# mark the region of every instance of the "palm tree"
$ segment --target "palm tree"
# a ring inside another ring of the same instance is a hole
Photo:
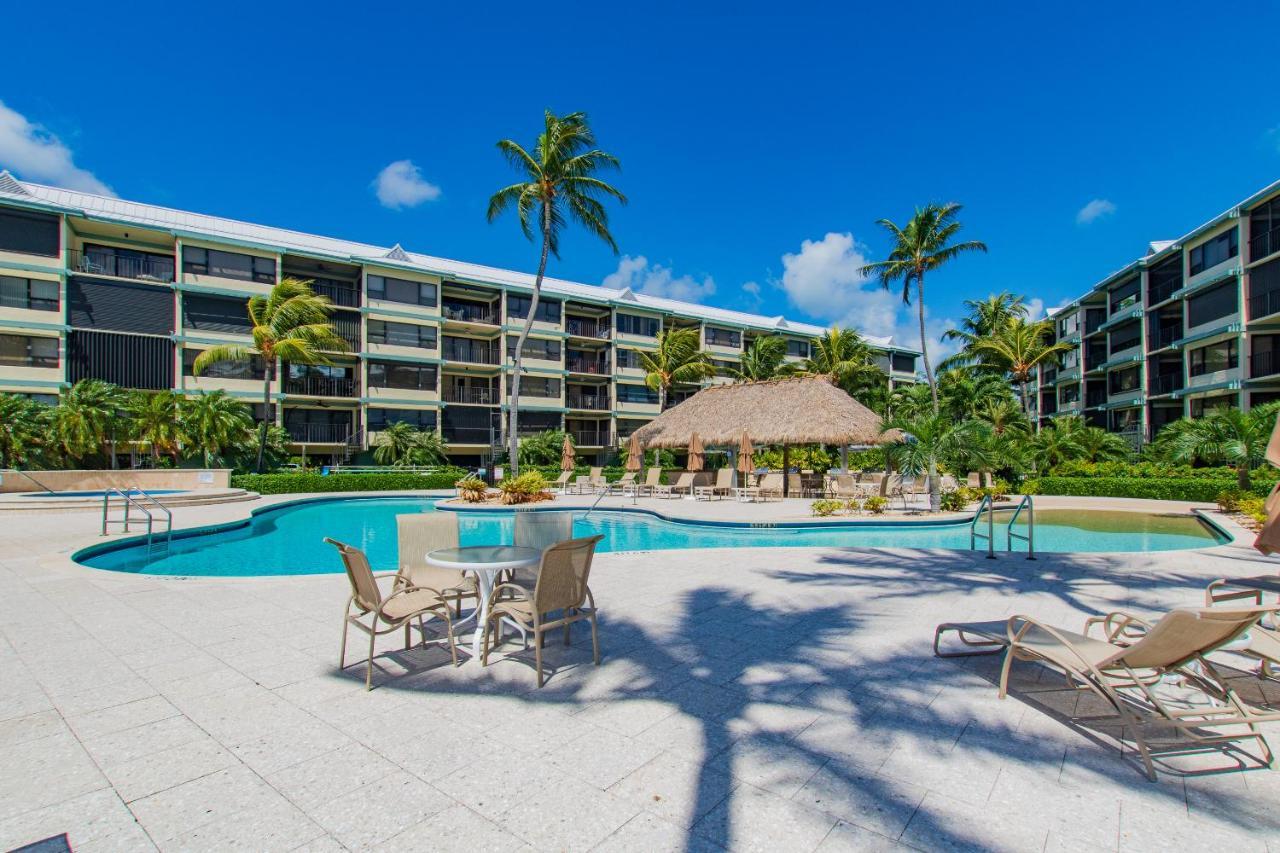
[[[991,294],[985,299],[963,301],[969,312],[958,328],[945,330],[942,340],[958,340],[963,341],[961,351],[942,361],[939,366],[940,370],[973,366],[980,361],[972,349],[976,342],[993,334],[1008,322],[1015,319],[1026,319],[1028,313],[1024,297],[1003,291],[999,294]]]
[[[11,468],[29,467],[32,463],[42,458],[54,443],[50,439],[54,416],[51,408],[16,394],[0,393],[0,467]]]
[[[897,468],[906,474],[915,476],[928,471],[930,510],[935,513],[940,510],[940,491],[936,467],[938,459],[955,458],[974,463],[973,455],[978,443],[973,440],[974,431],[980,428],[974,421],[958,421],[948,416],[926,412],[912,417],[893,417],[883,425],[883,431],[896,429],[906,434],[904,438],[886,446],[886,452]]]
[[[535,224],[541,239],[540,258],[528,312],[515,346],[509,412],[509,458],[513,474],[518,474],[518,412],[524,345],[535,317],[549,254],[559,258],[559,237],[570,218],[604,242],[617,254],[618,248],[608,228],[608,213],[603,202],[608,197],[625,204],[627,198],[618,190],[595,175],[601,171],[620,168],[618,158],[598,149],[585,113],[577,112],[558,117],[548,110],[544,115],[544,127],[537,139],[532,154],[514,140],[503,139],[496,145],[523,180],[496,191],[489,201],[487,219],[493,223],[506,209],[515,208],[523,234],[533,241]]]
[[[221,390],[209,392],[182,401],[179,406],[179,426],[182,439],[189,453],[200,452],[205,467],[211,467],[215,460],[242,443],[253,432],[253,419],[251,411],[247,405]]]
[[[979,360],[1007,373],[1020,389],[1020,397],[1024,412],[1030,415],[1030,402],[1028,396],[1028,386],[1033,372],[1040,366],[1056,362],[1059,356],[1071,350],[1072,346],[1061,341],[1050,343],[1048,339],[1052,336],[1053,322],[1048,320],[1030,321],[1020,317],[1009,320],[989,335],[974,341],[972,351]]]
[[[94,453],[101,452],[110,457],[111,468],[116,468],[114,441],[120,414],[127,405],[127,394],[116,385],[101,380],[85,379],[78,382],[65,394],[56,410],[56,430],[59,444],[67,455],[78,460]],[[120,431],[124,432],[124,426],[120,425]]]
[[[130,395],[129,408],[133,439],[148,445],[152,459],[157,460],[162,452],[171,455],[176,459],[180,440],[179,417],[180,396],[172,391],[136,391]]]
[[[856,396],[870,387],[887,382],[887,373],[875,364],[875,355],[865,340],[855,329],[833,326],[820,337],[812,341],[810,355],[803,363],[802,371],[809,375],[826,376],[852,396]]]
[[[380,464],[389,464],[399,466],[441,464],[445,461],[446,447],[438,434],[433,430],[420,430],[408,423],[401,421],[396,421],[385,427],[380,433],[379,441],[374,450],[374,459]]]
[[[941,412],[959,419],[975,418],[981,407],[989,401],[1007,402],[1017,410],[1018,405],[1014,398],[1013,391],[1004,376],[957,368],[940,371],[937,377]],[[927,397],[927,388],[922,384],[921,388]]]
[[[1080,449],[1080,457],[1083,461],[1094,463],[1112,461],[1127,461],[1133,454],[1133,448],[1125,439],[1118,435],[1096,426],[1091,425],[1085,427],[1076,434],[1075,441]]]
[[[1172,440],[1170,448],[1175,459],[1184,462],[1201,461],[1228,465],[1236,469],[1239,489],[1246,491],[1251,488],[1250,469],[1261,463],[1280,408],[1280,403],[1270,403],[1245,412],[1232,408],[1218,409],[1179,429]]]
[[[770,336],[756,339],[743,353],[739,367],[729,369],[729,375],[737,381],[746,382],[762,381],[790,375],[795,372],[795,366],[785,363],[787,344],[785,339],[777,336]]]
[[[255,470],[261,472],[269,425],[273,420],[271,392],[279,359],[300,364],[330,364],[326,352],[345,352],[348,348],[346,341],[339,335],[330,321],[331,309],[329,300],[312,292],[310,282],[287,277],[275,285],[267,296],[252,296],[246,304],[254,345],[250,348],[234,345],[217,345],[199,354],[193,365],[193,373],[198,376],[212,364],[223,362],[248,362],[256,356],[264,362],[263,402],[264,406]]]
[[[645,381],[647,386],[658,392],[660,411],[665,410],[668,393],[674,384],[694,384],[709,378],[715,374],[715,369],[706,353],[700,351],[700,338],[697,328],[668,328],[659,332],[656,351],[640,351],[639,356],[642,368],[646,371]]]
[[[938,409],[938,395],[932,367],[929,363],[925,322],[925,273],[938,268],[961,253],[968,251],[987,251],[986,245],[980,241],[950,242],[963,227],[956,217],[962,207],[954,202],[941,205],[930,204],[918,209],[905,226],[901,229],[889,219],[880,219],[877,223],[889,231],[896,242],[887,260],[864,265],[861,269],[863,275],[876,274],[887,290],[894,281],[901,281],[903,303],[910,305],[912,284],[916,292],[922,355],[935,413]]]
[[[921,415],[933,413],[932,403],[928,386],[914,383],[895,388],[889,396],[887,407],[888,416],[893,417],[913,418]]]

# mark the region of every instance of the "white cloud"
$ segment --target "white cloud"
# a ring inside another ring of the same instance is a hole
[[[618,290],[629,287],[635,292],[657,297],[692,302],[699,302],[715,294],[716,284],[711,276],[704,276],[700,281],[689,275],[675,276],[671,269],[660,264],[650,264],[645,256],[624,256],[620,259],[617,271],[606,276],[602,283],[604,287]]]
[[[762,289],[760,284],[755,281],[749,281],[741,284],[741,289],[745,295],[744,300],[750,307],[753,310],[759,307],[762,302]]]
[[[425,202],[437,199],[441,194],[441,189],[423,178],[420,168],[410,160],[406,159],[393,162],[381,170],[373,183],[379,202],[385,207],[392,209],[399,209],[416,206]]]
[[[0,167],[12,169],[22,178],[51,184],[69,189],[111,196],[115,195],[112,189],[90,172],[74,165],[72,152],[56,135],[0,102]]]
[[[1089,225],[1101,218],[1112,215],[1116,212],[1117,208],[1114,203],[1106,199],[1093,199],[1083,206],[1076,214],[1076,224],[1081,225]]]
[[[891,337],[897,344],[915,348],[919,346],[919,331],[917,307],[902,303],[900,285],[886,291],[877,279],[863,275],[859,270],[869,261],[864,247],[857,244],[851,233],[829,233],[819,241],[804,240],[798,253],[783,254],[782,261],[784,270],[780,285],[794,305],[806,313],[824,322],[855,328],[868,337]],[[931,363],[936,363],[957,350],[956,343],[939,341],[943,331],[956,325],[951,319],[938,320],[929,317],[926,305],[926,335]]]

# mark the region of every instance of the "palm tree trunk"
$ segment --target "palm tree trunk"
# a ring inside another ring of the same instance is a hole
[[[933,411],[936,416],[939,412],[939,398],[935,378],[928,356],[927,339],[925,318],[924,283],[924,275],[922,271],[917,275],[918,318],[922,357],[927,379],[930,389],[933,407]]]
[[[508,442],[510,467],[512,475],[519,475],[518,453],[518,413],[523,354],[523,347],[530,331],[539,303],[541,289],[549,254],[551,219],[551,206],[544,201],[542,212],[542,232],[543,238],[539,265],[527,315],[517,340],[515,350],[508,422],[509,426]]]
[[[659,384],[658,391],[659,401],[659,407],[660,413],[666,410],[666,386],[663,384]]]
[[[269,422],[272,418],[271,391],[275,368],[274,358],[265,364],[264,379],[264,415],[260,428],[259,443],[255,467],[256,473],[263,473],[263,463]]]
[[[1251,481],[1248,463],[1244,462],[1237,469],[1238,486],[1239,490],[1248,492],[1251,488]]]

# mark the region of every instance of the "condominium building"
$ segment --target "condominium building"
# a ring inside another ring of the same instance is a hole
[[[326,365],[280,363],[273,395],[276,420],[311,458],[346,460],[370,446],[385,426],[398,420],[441,433],[458,464],[482,463],[501,447],[516,338],[529,312],[533,275],[422,255],[397,246],[380,247],[29,183],[0,171],[0,392],[23,393],[49,402],[76,380],[95,378],[138,389],[172,389],[188,394],[221,389],[252,404],[261,418],[263,362],[218,364],[197,377],[191,368],[200,351],[221,343],[251,345],[245,302],[287,276],[306,280],[333,304],[333,323],[350,347]],[[782,336],[792,362],[806,358],[820,326],[547,278],[523,359],[519,425],[522,434],[560,427],[572,435],[583,459],[604,457],[658,412],[657,394],[646,386],[638,355],[654,348],[661,328],[695,328],[722,375],[737,365],[745,348],[760,337]],[[914,382],[919,352],[886,339],[869,339],[893,383]],[[674,402],[698,388],[676,387]]]
[[[1073,346],[1057,366],[1041,371],[1038,400],[1041,418],[1080,414],[1093,424],[1128,437],[1136,446],[1151,440],[1164,425],[1185,416],[1197,417],[1216,407],[1246,408],[1280,399],[1280,182],[1276,182],[1174,241],[1151,242],[1148,253],[1094,285],[1087,293],[1051,314],[1057,338]]]

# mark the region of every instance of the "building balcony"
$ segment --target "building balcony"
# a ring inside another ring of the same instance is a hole
[[[573,318],[568,318],[565,322],[565,330],[570,336],[601,340],[610,338],[612,330],[609,324],[596,321]]]
[[[499,347],[495,342],[452,339],[446,338],[443,342],[441,356],[447,361],[452,361],[476,364],[499,365]]]
[[[1173,345],[1181,339],[1183,334],[1181,325],[1171,327],[1161,328],[1151,332],[1148,343],[1148,347],[1149,351],[1156,351]]]
[[[603,447],[610,446],[612,442],[611,433],[607,430],[573,430],[568,432],[575,446],[580,447]]]
[[[1250,263],[1275,253],[1280,252],[1280,226],[1252,237],[1249,242],[1249,257]]]
[[[1221,369],[1209,371],[1207,364],[1194,364],[1189,367],[1189,378],[1186,384],[1186,389],[1196,389],[1228,383],[1238,383],[1241,378],[1241,371],[1237,364],[1231,364]]]
[[[1280,289],[1250,296],[1249,301],[1249,320],[1252,321],[1280,313]]]
[[[1085,399],[1085,404],[1087,408],[1094,408],[1103,405],[1107,400],[1107,392],[1103,389],[1098,389],[1087,392]]]
[[[577,373],[597,375],[609,375],[611,371],[609,363],[579,358],[570,358],[565,363],[566,369],[571,373]]]
[[[352,428],[350,424],[333,424],[296,423],[286,425],[286,429],[292,441],[296,443],[321,444],[347,444],[352,435]]]
[[[1112,405],[1116,405],[1134,402],[1141,398],[1144,394],[1142,387],[1126,388],[1111,391],[1107,402]]]
[[[473,427],[457,427],[443,426],[442,435],[446,443],[452,445],[493,446],[500,440],[500,431],[495,428]]]
[[[175,281],[175,260],[169,256],[148,253],[107,248],[69,251],[68,266],[72,271],[87,274],[130,279],[154,283],[171,283]]]
[[[346,286],[335,282],[313,281],[310,286],[313,292],[317,295],[328,298],[333,305],[341,307],[359,307],[361,303],[360,291],[354,283]]]
[[[566,395],[566,407],[570,409],[581,410],[606,411],[610,409],[610,398],[607,393],[589,394],[571,392]]]
[[[1162,283],[1150,286],[1148,290],[1148,307],[1165,301],[1172,297],[1174,293],[1180,289],[1183,283],[1180,276]]]
[[[1184,378],[1180,372],[1176,374],[1166,374],[1153,377],[1150,381],[1150,396],[1156,396],[1170,394],[1183,388],[1185,384]]]
[[[481,405],[497,405],[499,394],[497,390],[490,388],[462,387],[455,387],[445,386],[441,393],[441,398],[444,402],[451,403]]]
[[[285,378],[283,384],[286,395],[309,396],[338,397],[354,397],[359,395],[359,383],[353,378],[318,376],[289,377]]]
[[[491,307],[445,300],[441,304],[441,314],[447,320],[459,322],[498,325],[498,315]]]
[[[1250,356],[1250,378],[1258,378],[1272,376],[1280,373],[1280,351],[1255,353]]]

